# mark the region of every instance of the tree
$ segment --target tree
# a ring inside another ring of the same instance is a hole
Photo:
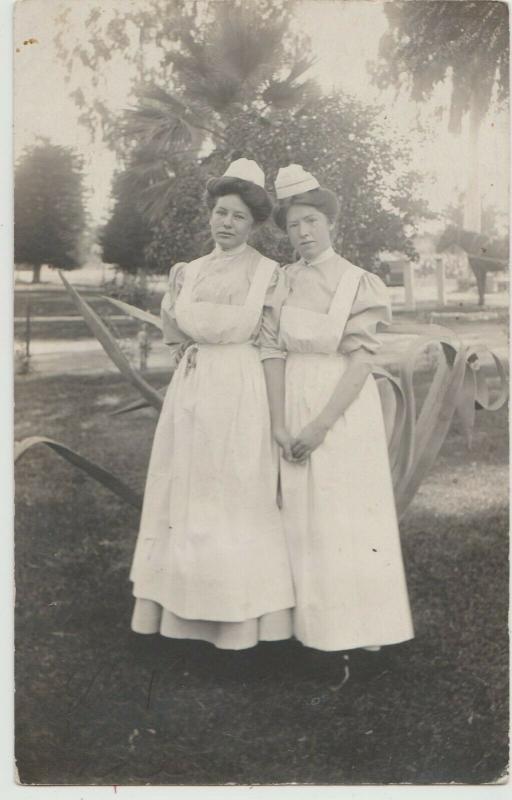
[[[343,203],[336,244],[343,242],[344,253],[370,269],[380,249],[400,249],[415,258],[410,240],[404,234],[404,225],[413,217],[427,212],[415,195],[418,177],[408,170],[408,146],[403,142],[389,143],[389,135],[376,122],[381,109],[369,109],[341,94],[322,98],[317,87],[305,76],[312,62],[307,42],[293,34],[292,4],[286,0],[279,4],[261,0],[252,4],[206,2],[204,16],[200,16],[194,3],[173,30],[174,46],[166,45],[165,68],[172,67],[170,89],[156,85],[142,91],[137,107],[129,111],[124,139],[130,154],[126,176],[153,231],[152,239],[146,250],[147,267],[165,271],[174,260],[189,259],[200,254],[205,245],[206,215],[199,209],[207,177],[221,174],[234,155],[254,156],[273,180],[279,167],[297,160],[335,190]],[[267,227],[258,232],[255,242],[281,261],[292,256],[285,239]]]
[[[412,258],[416,255],[410,238],[405,235],[405,226],[416,218],[428,216],[428,210],[418,198],[419,176],[408,170],[409,155],[407,143],[401,141],[391,142],[378,123],[380,109],[366,106],[341,94],[313,102],[307,108],[294,113],[279,111],[263,116],[254,108],[247,109],[232,118],[225,128],[225,141],[206,158],[183,162],[174,177],[169,178],[169,186],[161,217],[154,221],[154,239],[148,249],[156,260],[155,269],[166,270],[176,260],[187,260],[199,256],[208,242],[207,215],[201,202],[207,177],[221,175],[229,161],[242,155],[256,159],[265,171],[270,189],[279,167],[297,161],[317,176],[320,182],[334,190],[342,203],[334,244],[350,259],[369,270],[373,267],[381,250],[401,250]],[[283,263],[293,258],[287,239],[272,225],[266,225],[257,231],[252,243],[270,256]]]
[[[224,131],[229,120],[251,105],[257,108],[262,117],[276,109],[294,109],[318,95],[316,85],[304,75],[313,63],[305,38],[291,31],[293,0],[257,0],[249,5],[232,2],[219,3],[214,1],[178,3],[173,0],[145,0],[137,5],[104,13],[100,7],[91,10],[85,24],[89,34],[70,52],[65,34],[66,18],[60,20],[57,44],[70,76],[77,62],[91,70],[97,85],[102,66],[111,61],[113,54],[121,54],[130,72],[132,88],[139,84],[137,106],[126,113],[126,125],[116,128],[107,105],[96,97],[86,98],[84,85],[78,86],[72,94],[82,111],[80,120],[94,132],[101,124],[104,136],[112,144],[127,166],[125,177],[141,210],[155,232],[146,253],[148,268],[164,270],[172,257],[187,258],[200,242],[204,225],[198,230],[198,209],[204,188],[204,181],[194,180],[201,161],[200,154],[218,146],[230,147]],[[172,200],[178,192],[183,206],[175,212]],[[130,47],[135,31],[139,38],[139,47]],[[190,199],[190,213],[184,208]]]
[[[449,129],[460,133],[463,116],[469,117],[471,155],[463,227],[479,232],[481,228],[481,202],[479,184],[479,166],[478,143],[481,124],[495,95],[498,102],[505,101],[508,96],[509,72],[509,58],[508,9],[506,3],[489,0],[458,0],[418,2],[407,0],[403,2],[386,3],[384,7],[390,29],[382,37],[379,50],[379,59],[373,70],[374,82],[382,88],[391,85],[407,89],[413,100],[421,102],[430,97],[435,86],[451,79],[451,93]]]
[[[153,223],[151,240],[148,244],[145,253],[148,270],[159,272],[168,272],[171,266],[180,261],[189,261],[206,252],[210,241],[208,222],[208,212],[204,201],[205,185],[208,175],[208,164],[187,159],[177,167],[173,178],[168,185],[168,194],[166,204],[166,211],[161,218]]]
[[[123,85],[131,98],[136,90],[145,97],[147,109],[169,115],[186,130],[186,123],[177,112],[183,110],[180,99],[194,112],[194,119],[220,115],[259,93],[263,105],[287,103],[293,93],[303,97],[307,85],[313,90],[313,84],[301,78],[311,64],[305,38],[291,31],[294,0],[254,0],[249,4],[226,0],[141,0],[136,5],[114,0],[107,8],[100,5],[90,8],[84,17],[84,8],[76,5],[57,16],[55,41],[58,54],[64,64],[71,95],[80,110],[79,121],[87,127],[94,139],[100,132],[108,145],[121,155],[126,155],[127,141],[120,136],[110,97],[118,94],[118,85]],[[75,46],[70,47],[79,19],[86,32]],[[84,80],[84,68],[91,72],[91,82]]]
[[[115,264],[125,272],[134,273],[146,267],[145,254],[145,248],[152,238],[150,228],[139,209],[138,204],[125,173],[119,173],[114,177],[112,193],[115,199],[113,210],[109,220],[100,232],[99,240],[102,250],[102,260],[107,263]]]
[[[45,141],[25,152],[16,168],[15,175],[14,218],[14,251],[16,263],[30,264],[33,268],[33,283],[39,282],[41,266],[45,264],[67,270],[76,268],[81,265],[80,240],[86,225],[86,215],[83,202],[82,167],[80,159],[69,149]]]
[[[191,15],[183,17],[178,35],[179,48],[166,54],[166,64],[172,64],[174,89],[164,89],[157,85],[141,88],[138,105],[127,113],[125,138],[132,146],[132,163],[144,209],[152,220],[159,220],[166,209],[166,192],[170,191],[176,169],[184,158],[198,159],[201,152],[216,147],[230,148],[230,138],[225,131],[231,120],[252,107],[264,121],[271,114],[281,111],[290,113],[313,102],[320,95],[316,83],[304,77],[314,60],[309,53],[307,41],[291,33],[291,3],[285,1],[280,4],[260,0],[250,5],[237,5],[233,3],[210,3],[207,7],[210,13],[203,22]]]

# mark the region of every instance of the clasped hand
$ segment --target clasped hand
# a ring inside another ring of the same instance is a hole
[[[305,463],[311,454],[323,441],[327,432],[327,428],[318,422],[314,421],[304,427],[297,437],[292,437],[286,429],[281,429],[274,432],[274,438],[283,451],[283,457],[288,461],[294,463]]]

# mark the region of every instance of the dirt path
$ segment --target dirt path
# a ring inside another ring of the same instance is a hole
[[[30,372],[34,374],[43,375],[74,374],[94,374],[117,371],[97,340],[91,338],[71,340],[53,339],[36,339],[31,342]],[[467,344],[479,349],[487,347],[493,349],[503,360],[508,360],[508,346],[505,326],[491,323],[463,323],[451,329]],[[385,335],[386,340],[377,360],[379,365],[389,368],[394,366],[414,337]],[[152,342],[152,347],[148,361],[149,370],[165,370],[169,365],[169,350],[165,345],[157,340]],[[128,354],[135,366],[137,366],[136,340],[133,336],[133,343]]]

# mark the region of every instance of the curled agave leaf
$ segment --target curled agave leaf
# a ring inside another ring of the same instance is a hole
[[[159,317],[149,312],[143,310],[137,307],[114,298],[104,295],[102,297],[129,315],[141,321],[152,325],[162,331],[162,323]]]
[[[63,444],[44,436],[34,436],[15,443],[14,452],[14,459],[15,463],[32,448],[39,445],[44,445],[87,474],[106,488],[131,505],[140,510],[143,499],[126,484],[109,471]]]
[[[126,379],[135,386],[146,400],[155,408],[160,409],[162,405],[162,398],[159,394],[142,376],[138,371],[133,368],[105,324],[102,319],[80,295],[74,287],[70,285],[60,270],[59,275],[68,293],[90,329],[102,346],[106,353]]]
[[[396,487],[396,499],[398,515],[402,516],[413,498],[419,486],[433,464],[445,439],[460,397],[466,368],[466,348],[448,343],[442,343],[444,358],[438,365],[418,418],[409,420],[410,429],[413,433],[414,444],[410,451],[407,467]]]
[[[482,368],[475,372],[475,382],[476,386],[475,403],[477,409],[484,409],[490,411],[494,411],[498,410],[504,405],[508,398],[508,378],[503,360],[492,350],[486,348],[494,363],[499,384],[499,389],[497,395],[494,400],[490,400],[488,377]]]
[[[135,411],[152,407],[150,403],[143,399],[139,399],[131,402],[128,404],[121,407],[110,412],[110,416],[117,416],[125,413],[129,413]],[[159,390],[163,400],[163,398],[167,389],[167,387],[163,387],[165,389]]]
[[[401,441],[405,422],[406,409],[405,396],[399,381],[387,371],[379,368],[374,368],[373,372],[379,390],[388,446],[390,465],[394,483],[396,479],[399,468]]]

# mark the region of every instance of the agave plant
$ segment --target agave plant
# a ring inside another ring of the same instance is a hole
[[[374,374],[379,388],[387,436],[391,469],[398,515],[403,516],[420,485],[434,463],[445,439],[455,414],[459,416],[469,447],[475,419],[475,409],[497,410],[503,406],[508,396],[508,384],[504,365],[498,356],[491,351],[499,390],[492,401],[487,377],[479,367],[479,358],[475,349],[464,344],[448,329],[435,325],[398,324],[391,326],[383,336],[400,335],[414,339],[397,361],[397,376],[382,368],[374,368]],[[165,389],[156,390],[131,365],[102,319],[68,282],[63,274],[59,273],[68,293],[90,329],[121,373],[141,393],[141,399],[117,410],[114,414],[127,413],[146,407],[161,408]],[[96,480],[126,502],[140,509],[141,496],[108,471],[62,444],[37,435],[24,440],[16,445],[15,461],[36,445],[44,444]],[[414,379],[419,359],[433,348],[438,352],[437,366],[418,415]],[[105,298],[132,317],[161,329],[160,317],[118,300]]]

